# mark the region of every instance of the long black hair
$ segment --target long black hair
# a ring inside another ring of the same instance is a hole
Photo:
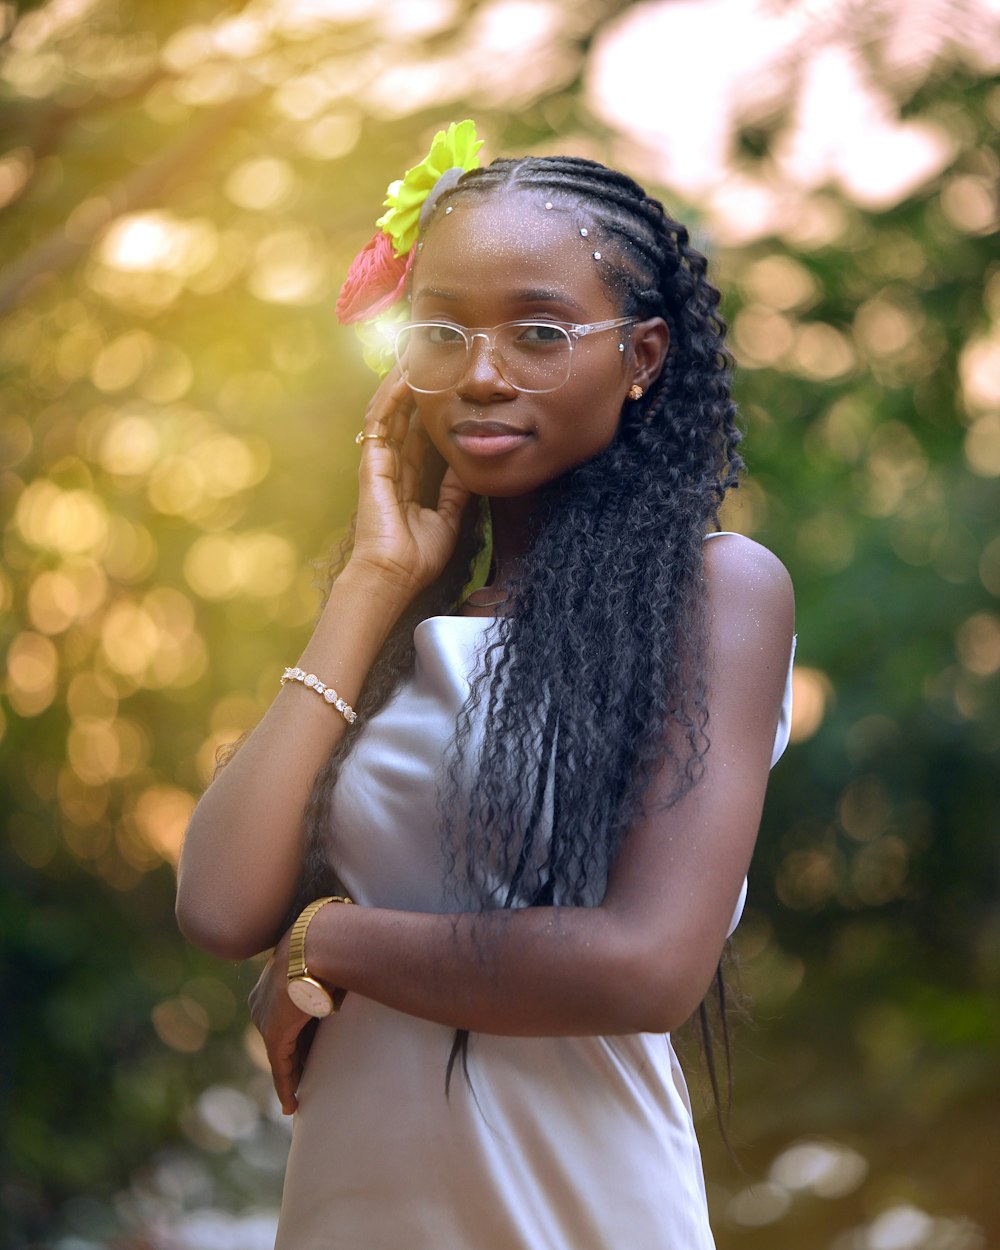
[[[687,231],[632,179],[593,161],[569,157],[504,158],[469,173],[441,196],[425,229],[430,239],[442,204],[530,189],[586,229],[601,255],[600,271],[623,316],[663,317],[671,333],[667,364],[640,401],[626,401],[616,436],[605,450],[549,486],[534,520],[534,537],[505,614],[489,631],[485,665],[459,718],[442,812],[445,861],[458,896],[475,898],[482,909],[531,905],[594,905],[600,901],[614,854],[640,814],[650,779],[664,769],[670,803],[697,783],[708,746],[701,544],[742,465],[719,296]],[[441,577],[416,600],[394,629],[368,675],[357,708],[360,714],[318,774],[306,813],[306,866],[301,903],[324,888],[330,875],[328,805],[341,766],[368,718],[377,711],[413,667],[413,628],[421,618],[455,611],[483,538],[476,505],[469,506],[455,551]],[[448,1067],[465,1054],[468,1035],[459,1030]],[[551,831],[539,836],[544,796]]]

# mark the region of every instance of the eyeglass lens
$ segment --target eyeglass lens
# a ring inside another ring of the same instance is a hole
[[[518,390],[538,393],[557,389],[569,379],[573,348],[569,335],[562,327],[549,323],[519,323],[497,327],[493,332],[493,363],[507,382]],[[396,354],[405,378],[414,389],[431,393],[449,389],[457,385],[468,369],[472,338],[451,325],[426,323],[409,326],[400,331],[396,339]]]

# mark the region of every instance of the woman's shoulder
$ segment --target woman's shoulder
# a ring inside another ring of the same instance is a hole
[[[713,580],[719,577],[733,578],[742,581],[750,577],[763,588],[772,583],[775,589],[784,588],[791,592],[791,580],[785,567],[779,558],[765,546],[746,536],[735,532],[721,531],[706,534],[703,549],[703,556],[706,575]]]
[[[767,618],[768,623],[782,634],[791,632],[794,626],[794,595],[790,577],[782,561],[765,546],[743,535],[725,532],[711,535],[704,545],[704,577],[713,611],[734,624],[741,617]]]

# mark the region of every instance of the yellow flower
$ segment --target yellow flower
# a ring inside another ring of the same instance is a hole
[[[420,163],[408,170],[403,178],[390,184],[384,204],[388,210],[376,223],[393,241],[396,257],[406,254],[417,240],[420,211],[435,183],[449,169],[457,167],[467,171],[478,166],[477,155],[484,142],[476,138],[474,121],[468,119],[458,123],[451,123],[447,130],[437,131],[428,154]]]
[[[362,357],[366,365],[380,377],[384,377],[395,363],[393,341],[395,324],[406,320],[409,313],[408,305],[402,301],[395,306],[381,313],[376,320],[356,323],[355,328],[362,345]]]

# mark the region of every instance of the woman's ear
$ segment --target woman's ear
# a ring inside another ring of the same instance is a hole
[[[654,317],[639,322],[633,333],[633,345],[634,363],[631,381],[647,391],[660,375],[665,365],[670,343],[669,328],[662,317]]]

